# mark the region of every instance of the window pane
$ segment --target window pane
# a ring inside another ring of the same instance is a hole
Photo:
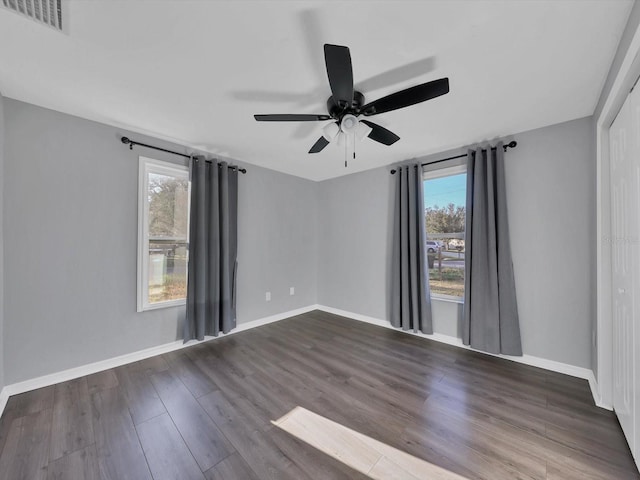
[[[160,238],[178,238],[186,240],[187,236],[188,214],[188,180],[150,172],[148,182],[149,222],[149,239]]]
[[[466,173],[462,173],[438,178],[424,180],[424,201],[427,236],[427,251],[429,258],[429,280],[432,293],[460,297],[464,296],[464,246],[466,187]]]
[[[158,241],[149,242],[148,285],[148,300],[150,304],[155,303],[186,298],[187,270],[187,244],[169,241]]]
[[[186,298],[187,269],[188,207],[188,180],[171,176],[154,173],[149,173],[148,180],[148,202],[149,206],[148,215],[149,246],[148,279],[148,300],[149,304]]]

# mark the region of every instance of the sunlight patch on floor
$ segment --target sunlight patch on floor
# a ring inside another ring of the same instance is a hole
[[[346,427],[298,406],[277,420],[271,423],[326,454],[373,479],[391,480],[467,480],[466,478],[392,447]]]

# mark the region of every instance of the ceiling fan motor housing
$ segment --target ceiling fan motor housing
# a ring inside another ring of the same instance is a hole
[[[364,104],[365,96],[360,92],[354,90],[353,100],[351,105],[344,109],[339,106],[334,99],[332,95],[327,101],[327,109],[330,115],[335,119],[340,120],[347,114],[356,115],[359,113],[360,108]]]

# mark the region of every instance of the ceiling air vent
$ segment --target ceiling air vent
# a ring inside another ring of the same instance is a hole
[[[62,17],[62,4],[63,0],[2,0],[2,4],[8,9],[38,22],[54,28],[61,31],[63,30]]]

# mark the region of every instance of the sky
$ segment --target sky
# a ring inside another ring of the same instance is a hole
[[[432,179],[423,182],[424,188],[424,208],[437,206],[442,207],[452,203],[457,206],[465,206],[466,200],[466,173],[453,175],[440,178]]]

